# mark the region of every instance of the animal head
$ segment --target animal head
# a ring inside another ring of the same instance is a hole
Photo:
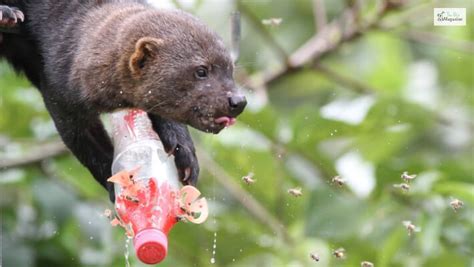
[[[234,124],[237,116],[243,111],[246,105],[246,98],[238,91],[233,78],[234,67],[230,54],[221,38],[204,24],[189,14],[179,11],[158,11],[149,16],[148,20],[155,22],[137,26],[143,34],[135,39],[133,52],[128,59],[128,67],[135,84],[134,100],[139,108],[162,117],[184,123],[203,131],[217,133],[227,126]]]

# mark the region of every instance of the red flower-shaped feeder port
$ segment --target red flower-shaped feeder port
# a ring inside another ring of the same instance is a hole
[[[161,262],[165,257],[167,253],[167,235],[176,222],[183,220],[198,224],[202,223],[207,219],[208,213],[208,208],[206,198],[199,198],[200,194],[199,190],[192,186],[186,186],[179,190],[173,187],[165,181],[158,183],[156,178],[144,179],[136,181],[134,177],[138,170],[138,168],[131,171],[121,171],[107,180],[109,181],[118,184],[122,189],[116,197],[115,205],[118,217],[113,219],[111,223],[114,225],[119,225],[125,228],[127,235],[134,237],[134,245],[137,256],[142,262],[149,264],[155,264]]]

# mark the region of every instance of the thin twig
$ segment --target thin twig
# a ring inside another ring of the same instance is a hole
[[[286,64],[288,57],[287,53],[279,44],[270,32],[266,29],[262,23],[262,22],[251,10],[240,1],[237,1],[237,5],[242,14],[246,16],[254,26],[256,30],[258,30],[261,35],[279,56],[284,63]]]
[[[405,39],[429,45],[446,47],[446,48],[459,51],[465,53],[474,53],[474,43],[469,41],[455,40],[451,39],[438,35],[428,32],[419,31],[413,30],[409,30],[403,32],[395,33],[395,35]]]
[[[323,30],[327,23],[327,18],[325,5],[324,0],[314,0],[312,1],[313,7],[313,12],[315,24],[315,28],[317,32],[321,32]]]
[[[235,64],[238,60],[240,56],[241,31],[241,19],[240,12],[236,11],[231,14],[231,23],[230,21],[231,29],[231,52],[232,60],[233,60]]]
[[[314,63],[313,66],[314,69],[322,74],[327,78],[337,83],[358,93],[365,94],[373,94],[377,92],[376,89],[370,87],[370,86],[350,77],[342,75],[335,71],[334,71],[327,67],[317,63]]]
[[[287,241],[291,242],[291,238],[284,226],[282,222],[277,219],[249,193],[241,188],[237,182],[216,162],[207,154],[203,148],[199,147],[197,149],[199,158],[201,162],[201,166],[211,173],[221,185],[223,187],[238,201],[257,219],[265,225],[267,226],[280,237]]]
[[[179,1],[175,0],[171,0],[171,1],[175,6],[177,9],[186,10],[184,7]]]

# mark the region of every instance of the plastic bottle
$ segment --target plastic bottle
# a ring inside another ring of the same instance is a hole
[[[115,192],[116,196],[115,207],[120,219],[134,237],[133,242],[137,257],[146,264],[155,264],[161,262],[166,256],[168,248],[167,234],[176,222],[178,217],[183,211],[179,204],[179,182],[173,156],[169,156],[165,151],[156,133],[152,130],[151,123],[146,113],[140,110],[118,111],[111,115],[112,121],[114,148],[114,159],[111,172],[116,175],[122,172],[130,176],[127,182],[115,182]]]

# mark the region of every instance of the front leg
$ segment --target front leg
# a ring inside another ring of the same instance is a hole
[[[148,113],[148,115],[152,123],[153,128],[159,136],[167,153],[175,155],[175,163],[178,170],[179,177],[183,184],[196,185],[199,173],[199,166],[195,151],[194,145],[188,130],[185,125],[177,122],[166,120],[156,115]]]
[[[113,145],[99,118],[99,114],[86,111],[80,108],[65,105],[53,100],[53,97],[44,96],[45,104],[53,119],[56,127],[64,143],[71,151],[74,155],[84,166],[88,168],[90,172],[93,176],[102,186],[108,190],[110,199],[113,203],[115,199],[113,184],[106,181],[111,175],[111,167],[113,159]]]
[[[0,5],[0,27],[2,26],[11,27],[15,26],[19,21],[23,22],[25,18],[23,12],[19,10],[19,9],[15,7],[11,7],[4,5]]]

